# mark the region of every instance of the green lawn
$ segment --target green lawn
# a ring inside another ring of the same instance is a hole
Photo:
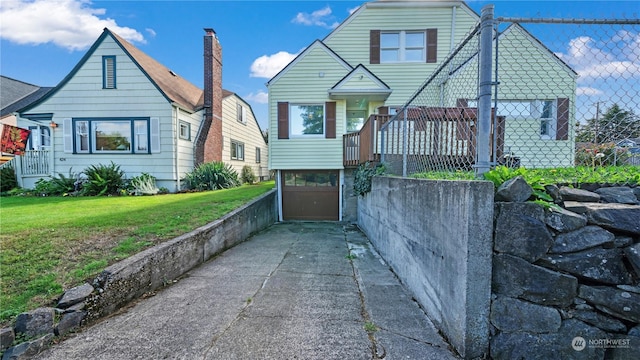
[[[148,247],[192,230],[216,219],[274,187],[274,181],[236,188],[205,192],[148,196],[98,197],[0,197],[0,324],[4,324],[16,315],[39,306],[50,304],[67,289],[95,276],[107,266]]]

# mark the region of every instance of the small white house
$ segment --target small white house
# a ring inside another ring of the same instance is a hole
[[[175,191],[180,190],[180,180],[200,162],[223,161],[233,166],[239,173],[244,165],[249,165],[257,176],[268,177],[266,167],[268,148],[251,108],[239,95],[222,89],[222,49],[213,29],[205,29],[204,44],[205,61],[204,68],[205,90],[200,89],[138,49],[109,29],[105,30],[68,75],[51,91],[39,100],[17,111],[17,126],[32,129],[26,154],[16,157],[16,174],[21,187],[33,188],[38,179],[59,174],[79,173],[91,165],[116,163],[129,178],[145,172],[157,177],[157,185]]]

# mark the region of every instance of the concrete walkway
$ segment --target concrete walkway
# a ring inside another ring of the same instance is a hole
[[[41,359],[324,359],[457,359],[422,311],[377,254],[366,237],[356,228],[335,223],[280,223],[273,226],[188,273],[182,279],[154,295],[52,347],[37,357]]]

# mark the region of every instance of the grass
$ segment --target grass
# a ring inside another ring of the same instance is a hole
[[[41,306],[52,304],[65,290],[94,277],[107,266],[151,246],[192,230],[218,218],[274,187],[274,181],[223,190],[154,196],[95,197],[0,197],[0,325],[4,325],[19,313]]]

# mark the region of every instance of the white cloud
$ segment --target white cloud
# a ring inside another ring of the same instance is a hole
[[[327,7],[315,11],[310,14],[303,12],[299,12],[292,20],[293,23],[300,24],[308,26],[320,26],[325,28],[332,29],[338,26],[339,24],[332,15],[332,11],[330,7],[326,6]]]
[[[578,83],[590,82],[597,79],[612,78],[630,78],[640,75],[640,64],[632,60],[638,57],[631,56],[640,51],[640,35],[627,32],[619,32],[610,39],[606,39],[599,42],[588,36],[583,36],[575,38],[569,41],[568,47],[566,53],[555,54],[572,67],[579,75]]]
[[[145,30],[151,37],[155,37],[157,34],[155,30],[151,28],[146,28]]]
[[[586,96],[598,96],[603,94],[603,91],[600,90],[595,88],[587,87],[577,87],[576,91],[576,95],[579,96],[583,95]]]
[[[0,37],[15,43],[35,45],[50,43],[73,51],[85,49],[91,45],[106,27],[129,41],[142,43],[146,42],[143,35],[134,29],[117,25],[116,20],[103,16],[107,13],[105,9],[91,7],[91,2],[87,0],[1,0],[0,5]]]
[[[248,95],[244,96],[245,99],[259,104],[264,104],[268,103],[268,93],[262,90],[259,90],[258,92],[254,94],[253,92]]]
[[[264,55],[258,58],[252,63],[250,77],[266,78],[270,79],[279,72],[297,56],[297,54],[293,54],[283,51],[277,53],[272,55]]]

